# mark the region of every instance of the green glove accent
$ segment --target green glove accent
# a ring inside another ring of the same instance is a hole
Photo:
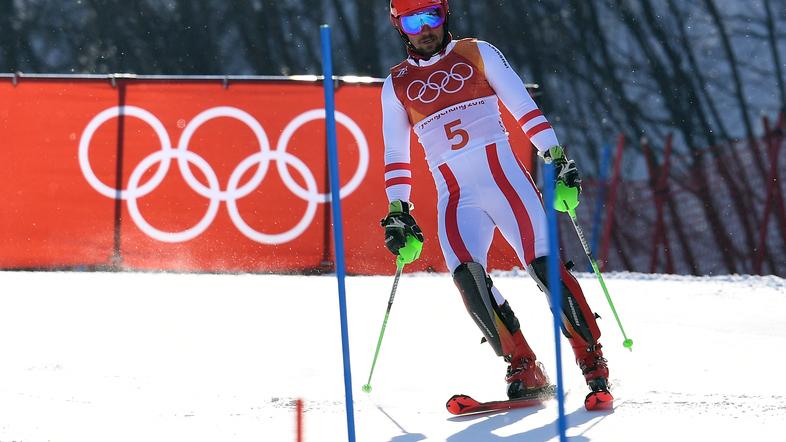
[[[418,259],[421,253],[423,245],[423,241],[418,240],[415,236],[411,235],[407,235],[406,244],[405,246],[399,249],[399,254],[397,258],[397,261],[402,264],[409,264],[413,262]]]
[[[555,184],[554,205],[555,210],[562,212],[573,212],[579,204],[579,189],[575,187],[570,187],[558,179]]]
[[[389,203],[389,214],[401,213],[404,212],[403,204],[405,204],[400,200],[395,200]]]
[[[543,156],[545,162],[548,164],[552,163],[554,161],[558,161],[565,158],[564,150],[562,146],[558,145],[551,147],[548,151],[548,155]]]

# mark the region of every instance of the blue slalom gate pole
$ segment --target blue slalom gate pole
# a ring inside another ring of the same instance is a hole
[[[331,50],[331,34],[329,25],[321,25],[320,30],[324,81],[325,117],[328,149],[329,171],[332,209],[337,281],[338,285],[343,358],[348,438],[349,442],[355,442],[355,432],[348,330],[346,295],[345,286],[345,258],[342,216],[340,201],[340,191],[336,128],[333,74]]]
[[[548,286],[550,290],[554,327],[554,334],[556,353],[556,359],[558,414],[558,430],[561,442],[567,442],[566,431],[567,426],[565,414],[561,350],[561,322],[562,300],[559,255],[559,240],[557,220],[557,213],[554,207],[555,181],[555,175],[554,166],[547,163],[544,167],[544,198],[546,209],[548,232],[549,253],[547,262],[548,280]]]

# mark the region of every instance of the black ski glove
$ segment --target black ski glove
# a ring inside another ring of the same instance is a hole
[[[424,235],[412,216],[409,212],[411,208],[410,203],[405,202],[398,200],[390,202],[388,215],[380,221],[381,226],[385,228],[385,245],[392,254],[399,255],[399,250],[405,246],[407,237],[409,235],[413,236],[422,243],[424,240]]]
[[[553,203],[555,209],[561,212],[565,212],[572,213],[579,204],[579,195],[581,191],[581,178],[573,160],[568,160],[565,155],[562,147],[557,145],[542,153],[539,153],[547,164],[551,163],[554,167],[555,176],[554,199]]]
[[[539,154],[544,160],[545,164],[553,164],[555,172],[556,181],[560,181],[568,187],[575,188],[581,193],[581,177],[573,160],[568,160],[562,147],[557,145],[544,152]]]

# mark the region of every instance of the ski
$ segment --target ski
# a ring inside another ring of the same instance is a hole
[[[585,409],[588,411],[605,411],[613,409],[613,397],[609,391],[596,391],[588,394],[585,399]]]
[[[554,398],[556,394],[556,385],[549,385],[532,395],[514,399],[483,402],[478,401],[467,395],[459,394],[455,395],[448,400],[446,404],[446,408],[451,414],[460,416],[483,413],[499,412],[509,410],[536,406],[547,400]]]

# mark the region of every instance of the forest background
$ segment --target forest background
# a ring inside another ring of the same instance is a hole
[[[622,216],[635,221],[629,231],[614,228],[609,264],[620,269],[646,270],[653,262],[625,255],[625,251],[648,245],[659,222],[665,223],[675,243],[672,273],[786,273],[786,221],[780,176],[786,176],[786,161],[778,161],[784,128],[777,122],[786,104],[786,0],[564,0],[451,0],[450,30],[456,38],[475,37],[496,45],[527,82],[540,85],[536,98],[584,174],[590,199],[601,191],[592,181],[609,175],[609,164],[601,153],[621,135],[626,139],[621,176],[628,184],[617,195]],[[0,0],[0,72],[68,74],[265,75],[319,74],[321,70],[318,26],[325,22],[334,28],[335,74],[382,77],[404,57],[403,44],[389,22],[387,0],[76,0]],[[659,194],[667,194],[665,214],[658,215],[647,202]],[[669,155],[667,187],[658,186],[658,174]],[[770,248],[761,252],[759,236],[763,225]],[[703,248],[714,252],[709,260]]]

